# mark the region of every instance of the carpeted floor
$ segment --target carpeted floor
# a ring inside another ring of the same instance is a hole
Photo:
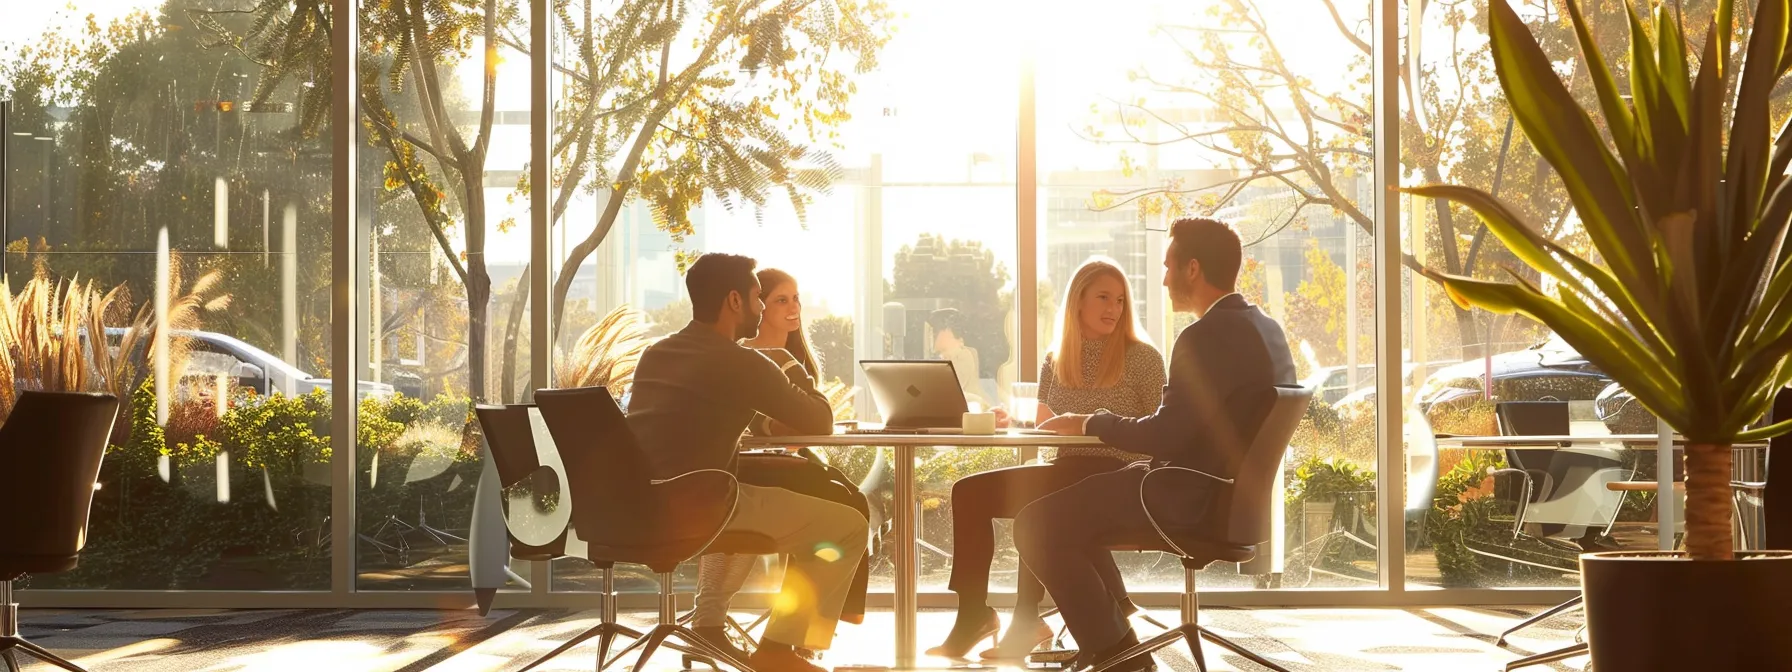
[[[550,610],[495,611],[484,619],[471,611],[382,610],[142,610],[138,611],[26,610],[22,615],[24,636],[97,672],[143,672],[318,671],[331,672],[514,671],[597,622],[597,613]],[[1204,610],[1203,624],[1296,671],[1391,670],[1457,671],[1498,670],[1519,655],[1556,648],[1570,642],[1580,619],[1570,614],[1518,635],[1509,650],[1493,646],[1493,635],[1521,618],[1529,610],[1460,608],[1400,609],[1212,609]],[[843,626],[839,642],[822,663],[829,665],[887,665],[892,659],[891,614],[873,612],[864,626]],[[587,643],[535,669],[592,671],[596,646]],[[920,623],[923,647],[936,643],[950,626],[950,612],[925,612]],[[1259,667],[1210,645],[1205,651],[1211,670],[1255,670]],[[1191,671],[1195,666],[1181,645],[1158,656],[1160,670]],[[678,670],[678,654],[657,655],[647,668],[656,672]],[[627,614],[624,620],[638,627],[650,623],[651,614]],[[1580,670],[1586,662],[1583,657],[1553,670]],[[945,668],[951,661],[924,658],[924,667]],[[30,672],[47,672],[51,667],[38,663],[24,666]],[[1174,612],[1153,613],[1163,622],[1174,622]],[[1141,625],[1142,637],[1154,631]]]

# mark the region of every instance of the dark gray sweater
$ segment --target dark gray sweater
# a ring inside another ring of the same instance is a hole
[[[701,469],[723,469],[734,472],[739,439],[757,414],[764,414],[803,434],[830,434],[834,415],[826,399],[805,379],[793,384],[791,377],[764,355],[725,338],[706,325],[696,322],[648,347],[637,364],[628,410],[629,423],[657,478],[670,478]]]

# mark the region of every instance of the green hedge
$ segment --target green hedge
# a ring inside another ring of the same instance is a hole
[[[88,542],[75,571],[30,578],[32,588],[326,590],[330,586],[331,399],[323,389],[299,396],[260,396],[239,389],[220,415],[213,399],[198,398],[174,404],[165,427],[157,422],[152,381],[147,381],[133,393],[121,422],[129,426],[122,442],[109,447],[90,515]],[[358,420],[357,529],[370,534],[388,515],[414,522],[420,506],[428,511],[434,525],[464,532],[481,463],[466,428],[470,407],[467,399],[442,395],[429,402],[402,396],[361,401]],[[424,457],[437,460],[443,467],[436,477],[407,484],[400,466]],[[386,560],[363,545],[362,568]],[[229,478],[228,501],[219,501],[219,471]],[[372,478],[376,458],[382,465],[379,481]]]

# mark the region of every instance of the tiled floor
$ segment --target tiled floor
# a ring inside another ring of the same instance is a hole
[[[145,672],[320,671],[331,672],[514,671],[597,622],[597,613],[547,610],[495,611],[484,619],[472,611],[340,610],[274,611],[162,610],[123,611],[27,610],[22,615],[26,637],[97,672]],[[1542,625],[1517,638],[1510,650],[1494,647],[1492,636],[1530,610],[1461,608],[1399,609],[1280,609],[1242,610],[1213,608],[1204,612],[1203,623],[1296,671],[1362,670],[1493,671],[1522,654],[1556,648],[1570,641],[1579,618],[1571,615]],[[823,661],[826,665],[887,664],[892,657],[890,613],[872,613],[865,625],[843,626],[837,646]],[[535,669],[592,671],[595,645],[587,643]],[[925,612],[921,622],[922,646],[932,645],[951,626],[949,612]],[[1211,670],[1256,670],[1256,666],[1210,645],[1205,651]],[[1160,670],[1193,671],[1187,651],[1181,646],[1157,656]],[[647,668],[656,672],[679,669],[679,656],[670,653],[656,657]],[[649,614],[629,614],[623,619],[638,627],[649,622]],[[1577,670],[1584,666],[1584,657],[1552,669]],[[946,668],[951,662],[932,658],[923,666]],[[30,664],[28,672],[48,672],[48,665]],[[1155,614],[1165,622],[1174,622],[1174,612]]]

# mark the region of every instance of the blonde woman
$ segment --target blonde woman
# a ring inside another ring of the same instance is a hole
[[[793,381],[814,381],[822,379],[820,363],[813,353],[802,319],[802,304],[797,283],[790,273],[767,267],[757,272],[764,308],[757,336],[740,341],[741,345],[761,351],[782,368]],[[740,482],[751,485],[780,488],[852,507],[862,516],[869,516],[869,501],[843,472],[818,460],[806,448],[797,455],[750,453],[741,455],[736,468]],[[752,556],[711,554],[700,558],[698,589],[693,616],[693,630],[701,637],[744,660],[748,654],[737,649],[724,631],[731,599],[741,590],[758,558]],[[840,617],[841,621],[863,623],[869,571],[869,553],[861,555]],[[787,434],[765,426],[770,420],[761,416],[749,428],[756,433]]]
[[[1167,374],[1161,354],[1137,328],[1129,286],[1121,268],[1111,260],[1093,257],[1079,268],[1068,287],[1053,345],[1044,360],[1040,375],[1038,419],[1042,422],[1058,413],[1091,413],[1101,409],[1129,415],[1148,415],[1159,407]],[[958,481],[953,487],[954,557],[949,587],[960,597],[956,623],[945,643],[928,654],[962,659],[976,644],[1000,631],[999,615],[986,603],[994,548],[993,519],[1011,518],[1033,501],[1093,475],[1114,471],[1145,457],[1105,448],[1062,448],[1051,462],[983,472]],[[1045,590],[1024,565],[1018,573],[1016,607],[1008,630],[996,647],[981,653],[985,660],[1020,658],[1051,636],[1037,612]]]

